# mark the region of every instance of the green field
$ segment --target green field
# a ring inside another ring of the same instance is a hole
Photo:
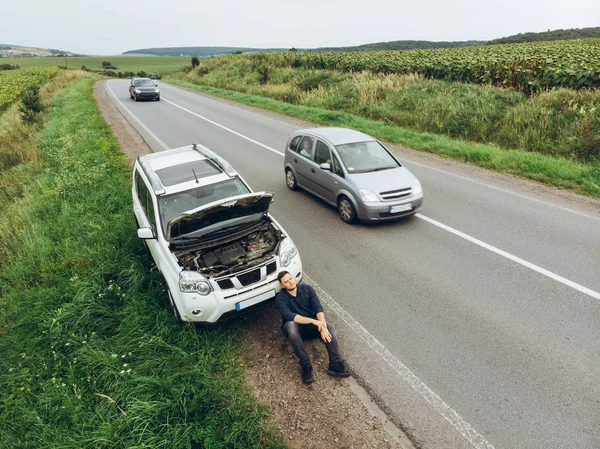
[[[186,65],[191,65],[191,61],[189,57],[170,57],[148,56],[118,56],[98,56],[66,57],[23,58],[0,58],[0,64],[6,64],[17,65],[22,68],[39,67],[54,67],[58,66],[65,67],[69,69],[81,69],[83,65],[89,70],[97,71],[103,70],[102,61],[109,61],[117,68],[112,71],[119,72],[136,72],[143,71],[149,73],[157,73],[161,75],[166,75],[181,72]]]

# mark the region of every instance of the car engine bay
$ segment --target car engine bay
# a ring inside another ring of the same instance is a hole
[[[172,250],[184,270],[196,271],[207,277],[216,277],[241,271],[253,266],[259,265],[273,258],[277,251],[283,236],[268,220],[258,226],[254,226],[249,229],[210,241],[180,243],[172,246]]]

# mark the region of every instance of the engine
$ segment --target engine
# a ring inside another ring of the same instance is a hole
[[[220,276],[246,269],[252,266],[258,265],[275,256],[282,234],[269,223],[261,227],[261,229],[252,231],[248,234],[238,237],[220,239],[213,244],[193,245],[174,252],[181,266],[187,270],[197,271],[208,277]]]

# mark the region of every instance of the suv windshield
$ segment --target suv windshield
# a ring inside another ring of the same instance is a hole
[[[166,228],[169,221],[179,215],[183,213],[213,202],[239,195],[251,193],[247,187],[238,179],[235,178],[218,183],[199,187],[189,190],[159,197],[158,199],[159,211],[161,219],[161,227],[164,235],[166,235]]]
[[[349,174],[350,173],[361,173],[396,168],[400,166],[399,164],[378,141],[366,141],[364,142],[357,142],[335,146],[339,155]]]
[[[155,85],[153,81],[149,79],[143,79],[141,80],[136,80],[133,84],[137,87],[154,87]]]

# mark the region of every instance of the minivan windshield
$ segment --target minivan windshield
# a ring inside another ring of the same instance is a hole
[[[390,169],[399,167],[400,165],[378,141],[366,141],[362,142],[356,142],[335,146],[344,165],[349,173],[362,173]]]
[[[163,231],[163,235],[166,235],[166,228],[169,221],[181,214],[213,202],[239,195],[251,193],[247,187],[237,178],[233,178],[219,183],[199,187],[189,190],[159,197],[158,199],[159,211],[161,219],[161,226]]]

